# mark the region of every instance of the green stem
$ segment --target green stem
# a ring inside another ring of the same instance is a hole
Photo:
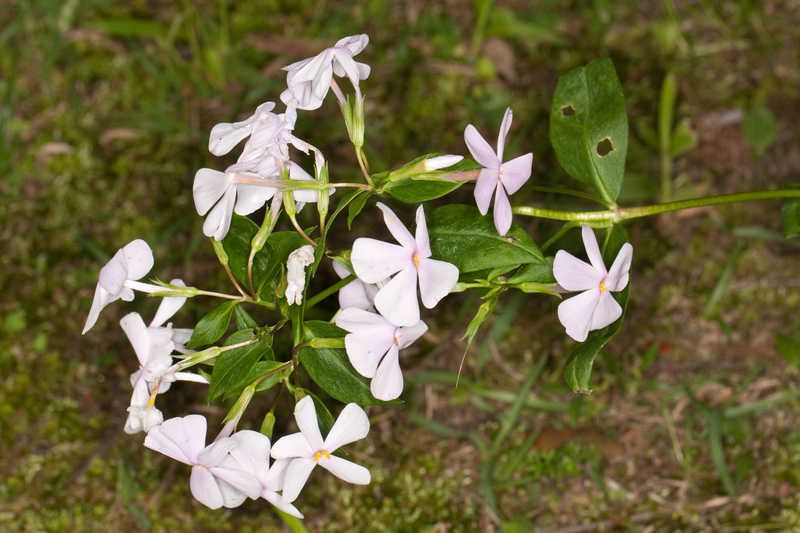
[[[325,299],[340,289],[356,279],[356,275],[352,274],[351,275],[338,281],[338,282],[330,286],[308,299],[306,306],[306,310],[311,308],[321,301]]]
[[[755,191],[720,195],[663,203],[659,204],[599,211],[577,212],[551,210],[527,206],[514,207],[513,212],[519,215],[567,221],[573,221],[599,227],[607,226],[627,220],[687,209],[742,202],[784,198],[800,198],[800,189],[775,189],[777,190]]]

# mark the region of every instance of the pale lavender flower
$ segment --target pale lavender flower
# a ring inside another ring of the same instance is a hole
[[[360,97],[359,81],[367,78],[370,73],[370,66],[357,62],[353,58],[365,48],[369,40],[367,34],[360,34],[343,38],[336,42],[334,46],[324,50],[315,56],[291,64],[283,68],[287,73],[287,90],[281,94],[281,99],[286,105],[305,110],[313,110],[320,107],[331,86],[334,74],[340,77],[348,77],[354,87],[357,97]]]
[[[392,210],[379,202],[378,207],[382,210],[387,227],[399,245],[368,238],[358,238],[353,245],[351,259],[356,275],[365,283],[377,283],[393,276],[375,295],[374,303],[377,310],[392,323],[398,326],[413,326],[420,321],[419,303],[417,299],[418,285],[423,305],[427,308],[432,308],[453,289],[458,280],[459,272],[455,265],[431,258],[430,242],[423,207],[418,208],[416,216],[416,237],[412,235]]]
[[[190,415],[185,417],[172,418],[152,428],[145,438],[144,445],[149,448],[180,462],[191,466],[190,488],[193,496],[201,503],[212,509],[238,507],[249,497],[255,500],[261,495],[263,488],[255,472],[268,470],[268,456],[249,456],[248,449],[256,437],[250,434],[239,440],[232,437],[222,439],[205,446],[207,425],[205,417],[198,415]],[[247,456],[248,461],[240,461],[238,457]]]
[[[579,294],[563,301],[558,308],[558,318],[569,336],[579,342],[586,341],[589,331],[603,329],[619,319],[622,314],[622,308],[610,293],[622,291],[628,285],[633,248],[629,243],[625,243],[618,253],[610,269],[606,270],[602,256],[594,233],[589,226],[583,225],[582,230],[582,238],[591,265],[560,249],[555,256],[553,267],[554,276],[559,285],[568,291],[584,291]]]
[[[146,292],[156,292],[164,289],[160,286],[135,281],[142,278],[152,269],[154,262],[152,251],[147,243],[140,239],[132,241],[116,252],[114,256],[101,268],[91,308],[81,334],[86,333],[96,322],[102,309],[116,300],[132,301],[134,297],[134,290]]]
[[[345,337],[346,352],[353,367],[363,376],[371,379],[371,392],[375,398],[386,401],[396,399],[402,392],[404,383],[399,361],[399,351],[409,346],[427,331],[427,325],[421,321],[410,327],[399,327],[392,324],[381,315],[356,308],[347,308],[338,313],[335,320],[337,326],[349,332]]]
[[[369,431],[370,424],[367,416],[363,409],[354,403],[347,404],[342,411],[325,439],[321,435],[313,400],[310,396],[305,396],[296,404],[294,414],[300,431],[280,438],[274,445],[271,452],[272,457],[279,460],[290,459],[285,474],[282,493],[285,501],[292,502],[296,499],[314,468],[318,464],[339,478],[347,482],[357,484],[368,484],[371,479],[370,472],[362,466],[332,454],[342,446],[365,438]]]
[[[500,235],[505,235],[510,228],[512,220],[512,211],[508,196],[515,193],[530,178],[532,169],[532,152],[503,163],[505,141],[512,122],[512,108],[507,108],[500,127],[496,152],[471,123],[465,128],[464,137],[467,146],[474,159],[484,167],[480,172],[475,188],[474,195],[478,207],[483,216],[487,213],[493,195],[495,196],[493,216],[496,229]]]
[[[340,289],[338,293],[338,298],[340,309],[344,309],[352,307],[369,311],[374,310],[374,300],[375,296],[379,290],[388,280],[384,280],[375,284],[366,283],[359,279],[355,279]],[[335,272],[340,279],[344,279],[348,277],[353,273],[341,262],[333,260],[333,268]]]

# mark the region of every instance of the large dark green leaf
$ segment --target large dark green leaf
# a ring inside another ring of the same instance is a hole
[[[213,344],[224,335],[228,328],[233,310],[239,301],[232,300],[224,302],[202,317],[193,330],[192,335],[186,346],[191,349],[196,349]]]
[[[550,139],[560,164],[571,177],[595,186],[607,202],[614,202],[620,193],[624,174],[628,140],[628,126],[625,100],[620,82],[610,59],[602,59],[574,69],[561,76],[557,85],[550,112]]]
[[[544,264],[545,260],[536,244],[526,232],[517,225],[513,225],[507,235],[499,236],[489,217],[485,217],[473,206],[453,204],[435,209],[426,214],[427,218],[433,257],[455,264],[461,272],[468,272],[506,267],[514,267],[526,264]]]
[[[624,310],[622,316],[612,324],[604,329],[591,332],[585,342],[576,344],[570,355],[564,370],[567,383],[574,392],[587,393],[591,391],[590,382],[593,365],[597,355],[606,345],[621,329],[629,299],[630,284],[621,292],[612,294]],[[617,225],[610,229],[610,232],[603,247],[603,256],[607,266],[612,263],[622,245],[627,241],[627,231],[621,226]]]
[[[314,382],[333,398],[344,403],[354,402],[364,407],[386,403],[375,399],[371,394],[369,380],[361,376],[350,364],[346,353],[344,349],[306,347],[300,350],[299,361]],[[305,341],[317,338],[341,338],[346,333],[334,325],[324,321],[309,321],[304,324]]]
[[[230,345],[253,339],[257,340],[252,344],[224,352],[215,361],[208,391],[209,400],[213,400],[222,396],[230,397],[239,393],[248,384],[247,380],[250,376],[253,368],[260,359],[273,359],[271,335],[266,334],[256,335],[255,331],[251,329],[237,331],[226,340],[225,345]]]

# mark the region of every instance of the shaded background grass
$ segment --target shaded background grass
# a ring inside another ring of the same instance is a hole
[[[13,2],[0,16],[0,189],[0,528],[11,531],[141,530],[178,531],[278,529],[280,523],[264,502],[249,502],[239,510],[210,512],[189,498],[186,469],[141,448],[141,438],[122,434],[134,356],[115,323],[124,312],[154,307],[147,299],[109,308],[90,336],[79,337],[99,267],[119,245],[141,236],[154,247],[159,278],[181,277],[201,287],[226,287],[193,209],[190,190],[195,169],[225,166],[206,152],[209,127],[245,115],[263,100],[276,98],[285,82],[280,67],[323,48],[342,36],[366,31],[372,42],[363,55],[374,71],[363,87],[368,97],[367,152],[376,171],[431,151],[463,153],[462,132],[467,122],[493,133],[507,104],[516,112],[509,153],[535,152],[534,179],[541,184],[565,183],[547,140],[549,102],[559,73],[598,57],[612,56],[626,92],[632,135],[624,198],[631,202],[654,199],[660,172],[657,126],[659,91],[666,72],[675,72],[678,90],[676,120],[684,120],[696,143],[672,163],[677,196],[744,190],[796,183],[800,168],[797,46],[800,8],[795,1],[661,2],[370,1],[366,2],[104,2]],[[622,333],[597,362],[592,396],[575,396],[564,387],[561,372],[569,345],[555,319],[553,302],[506,294],[468,358],[459,388],[453,382],[463,352],[462,331],[479,302],[478,295],[453,296],[430,320],[436,325],[419,349],[404,355],[409,381],[406,407],[374,412],[371,437],[353,450],[356,459],[372,468],[374,483],[358,489],[316,473],[300,502],[310,530],[503,531],[629,529],[739,530],[799,528],[797,491],[800,456],[796,366],[800,333],[797,244],[780,239],[776,202],[663,216],[630,227],[636,252],[630,313]],[[336,180],[357,179],[357,168],[335,105],[329,101],[319,112],[301,115],[297,131],[328,154]],[[763,106],[777,117],[776,136],[759,155],[743,133],[742,121]],[[166,415],[195,412],[222,417],[194,386],[171,391]],[[546,223],[523,221],[540,242],[556,228]],[[555,201],[543,193],[521,192],[515,203]],[[211,303],[199,301],[180,321],[199,317]],[[344,233],[333,244],[345,247],[353,237]],[[257,403],[249,427],[259,424]],[[457,200],[471,201],[466,189]]]

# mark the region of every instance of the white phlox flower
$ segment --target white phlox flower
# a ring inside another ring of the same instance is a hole
[[[411,327],[401,327],[395,326],[381,315],[356,308],[347,308],[338,313],[335,320],[337,326],[349,332],[345,337],[346,352],[353,367],[363,376],[371,379],[371,392],[375,398],[386,401],[396,399],[402,392],[404,383],[399,361],[399,352],[413,343],[427,331],[427,325],[421,321]]]
[[[310,245],[305,245],[289,253],[287,260],[287,284],[285,296],[289,305],[298,305],[302,303],[303,292],[305,287],[305,278],[306,280],[305,268],[314,262],[314,248]]]
[[[281,95],[281,100],[288,106],[292,106],[305,110],[313,110],[320,107],[331,86],[334,74],[340,77],[347,77],[353,85],[358,98],[361,94],[359,84],[360,80],[368,78],[371,69],[368,65],[355,61],[354,57],[362,51],[370,41],[366,33],[343,38],[336,42],[334,46],[324,50],[315,56],[291,64],[283,68],[287,73],[287,89]]]
[[[439,170],[451,167],[464,159],[462,155],[446,154],[444,155],[436,156],[423,160],[423,167],[425,171],[430,172]]]
[[[416,235],[412,236],[394,212],[382,203],[377,203],[378,207],[382,210],[387,228],[400,245],[393,244],[369,238],[358,238],[353,245],[351,259],[356,275],[365,283],[377,283],[391,276],[391,280],[382,287],[375,296],[374,303],[377,310],[393,324],[399,326],[413,326],[421,320],[417,297],[418,285],[423,305],[427,308],[432,308],[453,289],[458,280],[459,272],[455,265],[431,258],[430,242],[423,207],[419,206],[416,216]]]
[[[152,269],[154,262],[152,251],[147,243],[139,238],[132,241],[119,250],[115,254],[101,269],[92,304],[82,332],[83,335],[94,326],[103,308],[117,300],[132,301],[134,297],[134,290],[150,293],[165,290],[160,286],[136,281],[143,277]]]
[[[261,486],[260,496],[283,512],[302,519],[303,515],[296,507],[284,499],[278,492],[282,490],[286,467],[288,464],[288,460],[275,461],[269,466],[270,448],[270,439],[259,432],[248,430],[241,430],[226,438],[218,439],[215,444],[228,440],[236,444],[231,447],[226,458],[222,461],[221,465],[254,473]]]
[[[579,342],[586,341],[589,331],[603,329],[619,319],[622,314],[622,308],[610,293],[622,291],[628,284],[633,249],[630,243],[623,244],[610,269],[607,271],[594,233],[589,226],[583,225],[582,230],[582,238],[591,265],[560,249],[556,254],[553,266],[553,274],[559,285],[568,291],[583,291],[577,295],[562,301],[558,307],[558,318],[569,336]]]
[[[268,468],[266,455],[262,458],[249,456],[247,452],[252,447],[262,446],[257,443],[253,446],[255,439],[249,435],[238,439],[233,436],[205,445],[207,425],[205,417],[198,414],[169,419],[151,429],[145,438],[144,446],[180,462],[191,466],[190,487],[193,496],[201,503],[212,509],[239,507],[247,498],[258,499],[263,489],[256,472]],[[255,471],[252,465],[257,465]]]
[[[272,447],[271,454],[274,459],[290,459],[285,474],[283,485],[283,499],[292,503],[298,496],[315,466],[319,465],[346,482],[357,484],[368,484],[371,479],[370,472],[362,466],[332,454],[344,445],[366,438],[370,425],[367,415],[361,407],[354,403],[346,404],[324,441],[319,429],[316,411],[311,396],[306,396],[296,403],[294,414],[300,432],[281,437]]]

